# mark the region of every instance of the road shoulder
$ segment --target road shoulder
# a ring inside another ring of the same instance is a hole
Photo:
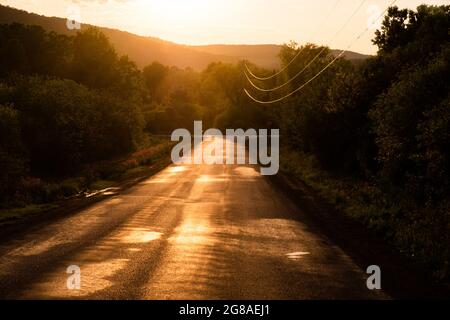
[[[280,190],[296,204],[303,209],[316,227],[346,252],[364,272],[370,265],[379,265],[382,271],[382,286],[384,291],[395,299],[441,299],[449,296],[448,288],[433,283],[431,276],[427,275],[425,271],[414,265],[384,241],[356,221],[348,217],[321,198],[314,190],[298,179],[280,173],[267,178],[276,188]]]

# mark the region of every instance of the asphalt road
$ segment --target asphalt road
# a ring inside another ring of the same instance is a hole
[[[44,226],[0,245],[0,297],[18,299],[199,299],[378,299],[388,298],[382,291],[369,291],[366,286],[367,274],[356,265],[348,255],[308,223],[308,215],[277,190],[268,180],[260,175],[258,167],[243,165],[211,165],[179,166],[172,165],[146,181],[75,214]],[[79,266],[81,271],[81,285],[79,290],[68,290],[66,269],[72,265]]]

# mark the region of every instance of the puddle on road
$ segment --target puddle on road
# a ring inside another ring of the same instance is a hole
[[[50,299],[73,298],[77,298],[85,297],[96,292],[109,288],[113,285],[113,280],[111,279],[118,271],[123,269],[129,261],[128,259],[112,259],[104,261],[87,263],[80,265],[81,271],[81,290],[68,290],[67,283],[69,276],[66,271],[66,267],[59,269],[55,272],[52,273],[25,291],[21,297],[21,299],[34,299],[37,297],[44,297]]]
[[[234,173],[235,172],[242,176],[251,177],[259,177],[260,175],[260,173],[253,168],[251,167],[238,167],[234,169]]]
[[[183,172],[187,170],[187,167],[185,166],[175,166],[170,168],[169,167],[169,172],[172,173],[179,173]]]
[[[304,256],[310,255],[310,252],[292,252],[294,253],[290,253],[286,254],[287,258],[291,260],[299,260]]]
[[[121,189],[122,188],[114,187],[110,187],[112,188],[108,188],[91,192],[86,194],[85,197],[88,198],[98,195],[114,195],[118,193]]]
[[[120,237],[121,242],[130,244],[131,243],[145,243],[153,241],[158,239],[162,237],[163,234],[159,232],[155,232],[148,229],[142,228],[135,228],[130,231],[127,235]]]
[[[168,240],[176,243],[179,245],[191,246],[206,243],[209,238],[208,236],[209,232],[209,225],[199,219],[200,220],[194,219],[196,220],[190,220],[183,222],[183,224],[177,228],[175,234]]]

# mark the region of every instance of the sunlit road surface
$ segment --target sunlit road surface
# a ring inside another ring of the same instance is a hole
[[[367,275],[340,249],[308,225],[305,213],[280,193],[260,174],[258,167],[242,165],[200,165],[178,166],[172,165],[156,175],[124,192],[65,218],[3,244],[0,248],[0,298],[28,299],[282,299],[372,299],[387,298],[379,291],[369,291],[366,285]],[[81,286],[79,290],[68,290],[66,269],[72,265],[81,267]]]

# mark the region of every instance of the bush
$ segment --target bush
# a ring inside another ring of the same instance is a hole
[[[444,102],[450,91],[450,85],[447,78],[450,73],[450,46],[424,68],[417,67],[412,73],[409,69],[401,75],[399,80],[384,94],[380,96],[370,114],[374,122],[374,130],[377,137],[376,141],[379,148],[379,159],[382,165],[381,178],[390,183],[403,189],[405,185],[408,193],[412,192],[417,200],[422,203],[426,202],[437,191],[442,194],[442,187],[448,186],[450,178],[448,174],[449,170],[448,105],[448,101]]]
[[[78,170],[82,164],[110,158],[134,150],[141,138],[143,126],[143,119],[139,107],[133,103],[120,100],[106,93],[95,92],[70,80],[44,79],[37,77],[19,79],[13,97],[21,113],[24,143],[29,151],[32,173],[38,175],[43,174],[58,175],[72,173]]]
[[[15,193],[21,178],[26,174],[26,163],[22,146],[21,137],[21,130],[19,120],[19,112],[9,105],[0,105],[0,189],[0,201],[3,202],[8,201],[11,196]]]

